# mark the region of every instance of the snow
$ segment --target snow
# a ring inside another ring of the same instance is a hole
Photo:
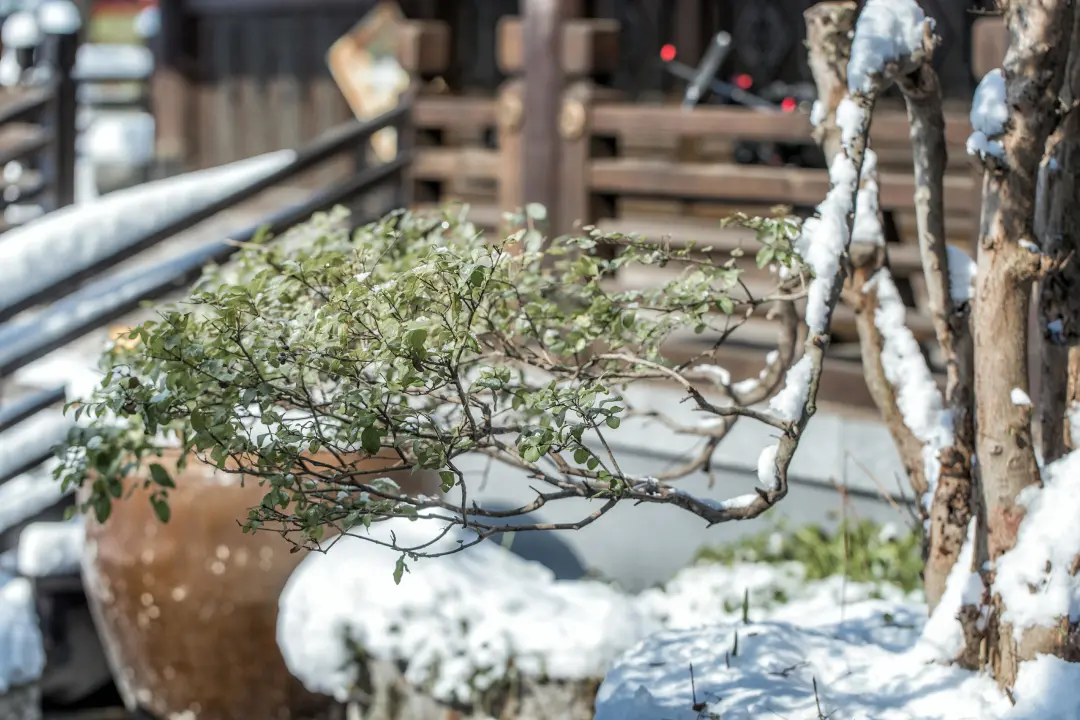
[[[800,234],[795,243],[795,249],[814,272],[815,276],[810,285],[805,313],[806,321],[811,334],[821,334],[827,330],[828,303],[839,268],[840,258],[847,248],[850,237],[848,215],[854,211],[853,204],[857,190],[858,175],[852,161],[843,152],[835,158],[830,166],[831,189],[817,209],[817,216],[804,221]]]
[[[779,358],[779,351],[773,350],[766,354],[765,365],[756,378],[747,378],[735,383],[730,387],[737,393],[744,395],[755,390],[768,375],[769,371],[772,366]]]
[[[965,251],[952,245],[946,245],[950,295],[954,304],[962,304],[969,301],[974,297],[975,289],[975,281],[977,270],[977,264]]]
[[[694,365],[693,372],[706,378],[711,382],[719,386],[728,386],[731,381],[730,373],[723,367],[711,364]]]
[[[924,12],[914,0],[868,0],[858,18],[851,48],[848,69],[849,93],[870,93],[874,83],[873,77],[880,74],[887,64],[912,56],[922,48],[927,26],[933,29],[933,20],[925,17]]]
[[[988,677],[929,662],[921,645],[925,607],[915,596],[906,596],[893,586],[846,582],[840,576],[808,582],[800,564],[703,565],[685,569],[662,589],[647,590],[638,597],[639,607],[662,622],[666,628],[625,653],[608,673],[598,693],[596,720],[699,720],[706,718],[818,718],[817,703],[824,717],[841,718],[952,720],[966,717],[1003,718],[1010,706]],[[748,623],[743,623],[743,592],[747,594]],[[692,708],[693,693],[702,707]],[[694,690],[690,680],[690,664],[694,669]]]
[[[879,200],[879,188],[877,178],[877,156],[871,149],[867,148],[861,173],[861,180],[856,201],[856,212],[852,232],[851,242],[875,245],[884,245],[885,241],[884,231],[881,224]]]
[[[42,636],[40,631],[30,582],[23,578],[0,577],[0,695],[12,688],[34,682],[41,676],[46,662]]]
[[[949,662],[956,658],[964,647],[963,628],[957,614],[964,605],[981,605],[984,586],[978,574],[972,571],[976,526],[976,518],[970,521],[966,540],[957,559],[948,576],[945,590],[938,605],[928,620],[913,652],[924,657],[927,662]]]
[[[776,458],[779,447],[778,443],[768,446],[762,450],[759,456],[757,473],[759,481],[765,488],[776,491],[780,489],[780,480],[777,469]]]
[[[84,544],[84,524],[82,516],[77,516],[70,520],[62,522],[35,522],[25,527],[19,534],[18,545],[17,566],[19,574],[28,577],[41,577],[75,573],[79,571]]]
[[[87,43],[78,47],[73,75],[78,79],[91,82],[99,78],[141,80],[147,79],[153,73],[154,63],[152,52],[144,46],[128,44],[98,43]]]
[[[155,37],[159,34],[161,25],[161,14],[160,9],[157,5],[147,7],[140,11],[136,16],[133,22],[133,27],[136,34],[141,38],[145,40]]]
[[[991,156],[1000,158],[1004,156],[1004,145],[997,139],[1003,134],[1008,118],[1005,78],[1001,69],[993,69],[986,74],[976,88],[970,113],[970,120],[973,130],[967,141],[967,151],[969,155],[978,155],[984,158]]]
[[[54,460],[36,469],[18,476],[0,485],[0,532],[7,531],[59,502],[70,490],[66,492],[62,489],[62,484],[53,478],[52,471],[56,464]]]
[[[133,166],[146,165],[152,162],[155,156],[155,121],[152,114],[144,112],[128,112],[97,116],[79,139],[80,152],[95,163]]]
[[[813,366],[810,356],[805,355],[787,371],[784,387],[769,401],[769,406],[783,421],[791,423],[799,421],[808,397]]]
[[[1004,619],[1012,623],[1017,640],[1025,629],[1038,626],[1056,627],[1061,617],[1080,620],[1080,573],[1076,573],[1074,563],[1080,547],[1080,523],[1075,522],[1080,513],[1080,453],[1074,452],[1044,468],[1042,489],[1032,486],[1020,494],[1018,501],[1026,507],[1026,515],[1020,524],[1016,545],[997,560],[993,590],[1000,594],[1006,608]]]
[[[288,668],[311,690],[345,699],[359,672],[351,646],[358,646],[375,658],[403,663],[408,681],[429,687],[437,700],[465,702],[508,675],[509,668],[554,679],[599,678],[617,655],[641,639],[653,626],[624,594],[600,582],[555,581],[547,568],[520,558],[494,543],[484,543],[447,557],[413,561],[397,586],[392,577],[398,553],[360,538],[343,537],[324,554],[311,554],[294,572],[281,596],[277,638]],[[427,521],[394,520],[373,525],[370,535],[388,543],[394,533],[399,546],[413,546],[432,541],[440,528]],[[470,535],[452,533],[427,548],[428,552],[448,551]]]
[[[1080,693],[1075,693],[1075,688],[1080,687],[1080,663],[1071,663],[1059,658],[1039,654],[1034,660],[1021,664],[1012,693],[1017,702],[1017,707],[1005,714],[1008,720],[1071,720],[1080,717]]]
[[[1013,388],[1010,393],[1010,399],[1013,404],[1017,406],[1032,406],[1032,401],[1026,392],[1019,388]]]
[[[21,11],[12,14],[4,22],[0,34],[0,40],[5,48],[18,49],[34,48],[42,42],[43,36],[37,21],[31,12]]]
[[[815,100],[812,105],[810,116],[810,121],[813,127],[817,127],[826,119],[827,112],[825,104],[819,100]]]
[[[78,8],[71,0],[48,0],[38,8],[38,19],[42,30],[46,33],[60,35],[69,35],[77,33],[81,27],[82,21]]]
[[[845,96],[837,106],[836,115],[837,126],[841,129],[842,144],[845,149],[850,150],[854,141],[858,135],[861,127],[866,123],[866,112],[852,100],[850,96]]]
[[[906,324],[906,309],[888,270],[881,268],[867,285],[867,289],[877,290],[878,308],[875,314],[875,326],[882,335],[883,345],[880,357],[886,378],[896,393],[896,401],[906,426],[924,446],[924,469],[931,488],[923,502],[930,502],[938,475],[937,453],[953,443],[951,417],[943,407],[943,399],[919,346]]]
[[[120,250],[147,234],[186,214],[211,203],[286,165],[296,157],[294,151],[279,151],[222,166],[150,183],[108,194],[94,203],[61,209],[0,236],[0,307],[9,305],[56,282],[75,268],[87,266]],[[56,257],[66,258],[64,263],[55,262]]]

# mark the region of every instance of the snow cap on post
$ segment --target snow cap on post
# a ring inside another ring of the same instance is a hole
[[[75,3],[70,0],[48,0],[38,9],[38,20],[41,28],[45,33],[53,35],[74,35],[80,30],[82,23],[81,15]]]
[[[851,93],[869,93],[873,89],[874,79],[885,71],[887,65],[911,58],[918,58],[926,44],[932,36],[935,20],[926,17],[921,7],[913,0],[868,0],[857,20],[848,66],[848,88]]]
[[[9,16],[0,30],[0,39],[6,48],[17,49],[28,49],[33,48],[40,44],[43,38],[41,30],[33,14],[21,10]]]

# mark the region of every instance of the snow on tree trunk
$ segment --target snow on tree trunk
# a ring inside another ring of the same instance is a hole
[[[985,162],[974,319],[976,420],[979,431],[978,461],[986,516],[985,538],[991,563],[1014,547],[1025,509],[1020,493],[1041,483],[1032,440],[1030,403],[1017,403],[1015,390],[1026,397],[1028,386],[1027,335],[1032,284],[1040,268],[1040,254],[1032,239],[1037,175],[1046,142],[1056,123],[1056,112],[1073,22],[1073,4],[1067,0],[1042,0],[1038,2],[1012,1],[1004,7],[1011,38],[1002,73],[988,75],[977,91],[971,116],[975,133],[969,146],[983,156]],[[1028,630],[1018,640],[1005,616],[1006,609],[996,588],[987,644],[989,659],[1000,686],[1008,688],[1014,683],[1020,659],[1033,658],[1037,652],[1057,654],[1059,649],[1054,631],[1039,627]]]

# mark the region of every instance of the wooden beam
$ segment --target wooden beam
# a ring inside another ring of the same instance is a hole
[[[589,171],[590,187],[597,193],[725,200],[741,200],[758,203],[784,203],[800,207],[815,207],[828,192],[830,185],[827,172],[817,169],[728,164],[682,163],[642,158],[593,159]],[[914,190],[913,178],[910,174],[886,172],[880,174],[881,207],[886,210],[911,207]],[[967,175],[950,175],[944,181],[945,204],[955,212],[966,210],[969,214],[976,209],[969,205],[974,179]]]
[[[575,77],[613,73],[617,68],[619,59],[618,52],[619,22],[612,19],[567,20],[563,26],[563,33],[561,41],[562,69],[566,75]],[[523,26],[521,18],[507,16],[498,21],[497,60],[500,70],[507,75],[519,74],[524,66],[524,47]]]
[[[752,141],[757,140],[783,142],[811,141],[811,125],[808,116],[800,113],[765,112],[721,106],[701,106],[688,113],[674,106],[622,103],[618,104],[599,104],[593,109],[592,130],[597,135],[624,135],[663,134],[673,136],[715,137],[724,136]],[[896,111],[879,111],[874,117],[871,132],[871,144],[909,144],[909,124],[905,113]],[[952,112],[946,114],[946,141],[950,146],[964,147],[971,132],[970,121],[966,113]]]
[[[416,98],[411,122],[419,129],[434,129],[438,130],[451,128],[468,130],[488,128],[496,125],[497,103],[495,99],[483,97],[429,95]]]

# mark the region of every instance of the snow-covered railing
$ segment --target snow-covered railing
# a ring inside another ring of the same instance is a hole
[[[205,265],[225,260],[237,250],[237,244],[252,240],[264,228],[278,233],[318,212],[348,201],[389,180],[397,179],[408,164],[412,155],[402,153],[392,161],[369,168],[318,194],[303,204],[288,209],[225,240],[208,243],[186,254],[147,268],[93,282],[53,304],[46,310],[22,321],[8,323],[0,328],[0,377],[8,376],[16,370],[54,350],[138,308],[142,301],[156,299],[178,290],[196,279]],[[388,207],[381,209],[370,218],[356,218],[367,222],[393,209]]]
[[[76,223],[61,234],[39,232],[40,225],[33,223],[18,231],[26,236],[0,238],[0,323],[33,306],[56,301],[78,289],[80,283],[185,230],[268,189],[291,179],[333,157],[361,146],[373,134],[380,129],[402,123],[410,112],[411,102],[404,102],[388,112],[365,122],[350,121],[330,130],[296,153],[290,162],[268,173],[260,174],[218,199],[134,236],[126,236],[120,231],[96,243],[84,235]],[[350,186],[358,181],[368,185],[367,174],[362,174],[345,182]],[[49,264],[46,259],[59,255],[68,259],[64,264]],[[386,170],[381,166],[374,169],[378,181]],[[35,266],[32,278],[26,275],[27,264]],[[79,212],[78,207],[63,211],[72,215]],[[37,257],[43,262],[32,262]]]

